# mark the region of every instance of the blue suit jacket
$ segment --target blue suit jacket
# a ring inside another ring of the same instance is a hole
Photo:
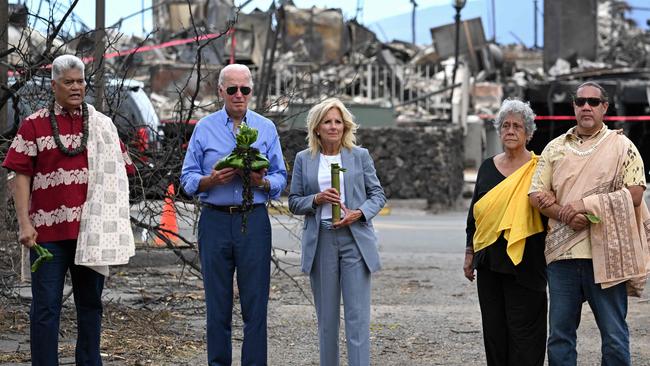
[[[367,149],[354,146],[351,150],[344,147],[341,151],[342,168],[347,169],[344,173],[345,204],[350,210],[358,209],[363,212],[363,218],[353,223],[349,227],[367,266],[371,272],[377,271],[381,266],[377,244],[377,240],[371,220],[381,209],[384,205],[386,200],[384,192],[377,177],[373,161]],[[293,169],[289,199],[289,208],[292,213],[299,215],[305,215],[303,228],[301,262],[303,272],[310,273],[318,244],[321,216],[321,205],[316,208],[312,206],[315,195],[320,192],[318,181],[318,172],[320,157],[319,153],[312,155],[309,150],[303,150],[296,155]]]

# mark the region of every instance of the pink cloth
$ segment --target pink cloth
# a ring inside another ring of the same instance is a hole
[[[650,247],[648,241],[650,237],[650,214],[644,200],[639,207],[634,207],[630,192],[626,188],[613,192],[594,195],[583,198],[585,209],[601,219],[600,223],[590,225],[590,238],[592,246],[594,277],[596,283],[600,283],[602,288],[607,288],[626,281],[629,296],[641,296],[650,270]]]

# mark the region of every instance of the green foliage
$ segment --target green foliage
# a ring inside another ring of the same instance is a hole
[[[35,244],[32,248],[34,249],[39,256],[38,257],[34,262],[31,267],[31,272],[36,272],[44,262],[46,262],[51,261],[54,257],[54,255],[50,253],[47,249],[37,244]]]

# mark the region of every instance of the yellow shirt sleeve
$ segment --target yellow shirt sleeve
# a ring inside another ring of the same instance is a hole
[[[623,164],[623,183],[626,187],[635,185],[646,186],[645,171],[642,158],[638,150],[634,144],[630,142],[628,149],[626,158]]]
[[[559,147],[560,140],[556,138],[547,144],[539,158],[537,166],[532,178],[530,188],[528,193],[530,194],[535,192],[546,191],[552,191],[553,162],[562,157],[563,156],[562,151]]]

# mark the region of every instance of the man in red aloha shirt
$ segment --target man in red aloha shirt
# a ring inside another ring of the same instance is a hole
[[[58,339],[62,294],[66,273],[70,270],[77,313],[78,331],[75,357],[77,365],[102,365],[99,349],[102,312],[101,296],[105,277],[108,273],[107,265],[126,263],[133,252],[133,238],[129,222],[127,173],[132,174],[135,169],[110,119],[84,102],[85,91],[84,64],[78,57],[63,54],[53,61],[51,82],[54,98],[49,107],[37,111],[22,122],[3,163],[4,167],[15,172],[15,186],[14,199],[19,228],[19,242],[28,249],[38,243],[54,255],[53,260],[45,263],[32,275],[32,301],[30,311],[30,342],[32,353],[32,365],[58,365]],[[37,256],[34,250],[30,250],[32,264]]]

